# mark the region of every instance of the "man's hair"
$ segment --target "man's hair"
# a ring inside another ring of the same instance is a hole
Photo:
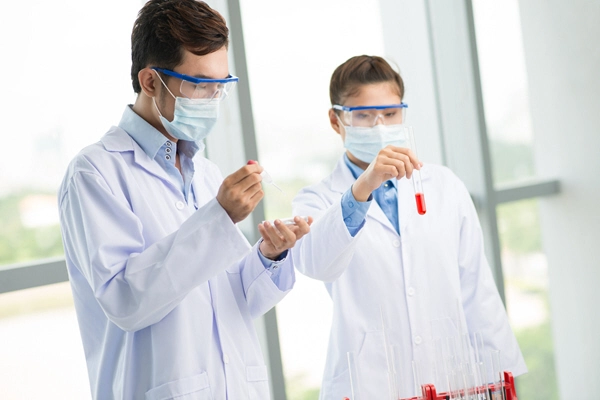
[[[185,49],[196,55],[200,56],[212,53],[228,45],[229,30],[223,17],[204,2],[193,0],[149,0],[139,12],[133,28],[131,39],[132,57],[131,78],[134,91],[139,94],[142,90],[138,78],[139,71],[148,66],[155,66],[171,70],[182,63]]]
[[[395,83],[399,95],[401,99],[404,97],[404,84],[400,74],[393,69],[388,62],[381,57],[375,56],[360,55],[352,57],[336,68],[331,77],[330,84],[330,99],[332,105],[338,104],[343,106],[343,102],[349,97],[357,94],[361,85],[388,82]]]

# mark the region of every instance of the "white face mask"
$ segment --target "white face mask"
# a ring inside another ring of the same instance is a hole
[[[216,123],[218,118],[220,101],[212,99],[190,99],[182,97],[175,97],[161,79],[161,81],[169,93],[175,98],[174,115],[173,121],[169,121],[163,117],[156,103],[155,97],[153,99],[163,125],[167,132],[176,139],[191,141],[199,141],[207,137]]]
[[[376,157],[380,150],[389,145],[393,145],[399,147],[410,148],[405,131],[404,126],[400,124],[394,125],[384,125],[380,124],[373,127],[358,127],[344,126],[345,134],[344,147],[353,155],[362,161],[370,164]]]

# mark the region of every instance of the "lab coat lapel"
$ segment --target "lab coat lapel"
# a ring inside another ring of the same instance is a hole
[[[153,159],[148,156],[141,147],[139,147],[136,142],[133,148],[134,152],[134,159],[137,164],[148,172],[156,176],[172,186],[174,186],[170,178],[165,170]],[[175,189],[180,190],[179,187]]]
[[[376,220],[396,235],[398,235],[398,233],[377,202],[373,199],[366,216]]]
[[[330,180],[329,185],[331,190],[338,193],[342,194],[346,192],[352,185],[356,180],[353,176],[351,171],[347,166],[344,160],[343,155],[338,161],[334,170],[330,176]]]
[[[119,127],[112,127],[111,129],[101,140],[107,150],[117,152],[133,152],[134,156],[134,162],[139,166],[148,172],[156,176],[162,180],[172,185],[166,171],[154,160],[148,156],[132,137]]]
[[[197,157],[193,159],[195,171],[194,172],[194,177],[192,181],[192,188],[194,196],[194,202],[196,209],[200,208],[216,196],[206,190],[206,185],[200,185],[201,181],[206,179],[206,162],[199,162]]]

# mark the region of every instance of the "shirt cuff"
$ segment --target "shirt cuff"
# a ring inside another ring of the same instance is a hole
[[[265,257],[262,253],[260,249],[260,243],[264,240],[261,238],[258,243],[258,254],[261,261],[264,267],[273,274],[278,273],[280,265],[285,262],[288,254],[288,250],[286,250],[280,254],[277,260],[271,260]]]
[[[362,227],[364,224],[366,215],[372,200],[374,199],[372,193],[365,202],[360,202],[356,200],[352,192],[352,188],[349,188],[342,196],[341,201],[342,213],[343,219],[350,234],[354,237]]]

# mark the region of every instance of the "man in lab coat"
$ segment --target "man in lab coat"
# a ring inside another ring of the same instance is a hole
[[[459,345],[454,352],[451,345],[465,335],[481,334],[484,359],[489,362],[490,350],[500,350],[501,368],[517,375],[526,372],[526,367],[485,258],[481,228],[469,193],[460,179],[446,167],[421,163],[410,150],[403,134],[404,84],[399,74],[380,56],[357,56],[349,59],[334,71],[330,85],[331,108],[329,114],[331,126],[342,138],[346,151],[331,174],[321,182],[303,189],[293,201],[294,215],[311,215],[316,218],[309,234],[300,240],[293,252],[295,267],[305,275],[323,281],[333,301],[333,316],[327,358],[320,395],[321,400],[339,400],[351,395],[348,355],[353,360],[356,373],[352,385],[357,399],[394,399],[421,395],[417,385],[432,383],[447,391],[444,379],[449,370],[441,368],[442,356],[434,351],[444,349],[444,356],[454,355],[455,366],[462,355]],[[418,213],[411,177],[419,168],[426,199],[426,214]],[[336,253],[337,242],[356,234],[356,246],[343,253]],[[338,254],[342,262],[321,262],[326,254],[332,259]],[[415,382],[413,372],[413,359],[420,371],[420,378]],[[488,362],[488,380],[494,379]]]
[[[217,119],[219,106],[238,79],[229,75],[227,54],[228,29],[221,15],[202,2],[191,0],[150,0],[140,11],[132,32],[132,79],[137,98],[135,104],[126,106],[119,126],[113,126],[98,142],[83,149],[70,163],[59,192],[59,211],[67,265],[94,399],[269,399],[268,375],[252,320],[272,308],[292,288],[295,278],[289,250],[309,229],[309,223],[297,218],[295,226],[287,227],[280,222],[259,224],[262,239],[252,248],[236,225],[250,214],[262,198],[261,167],[255,163],[244,166],[223,180],[216,166],[200,155],[204,139]]]

